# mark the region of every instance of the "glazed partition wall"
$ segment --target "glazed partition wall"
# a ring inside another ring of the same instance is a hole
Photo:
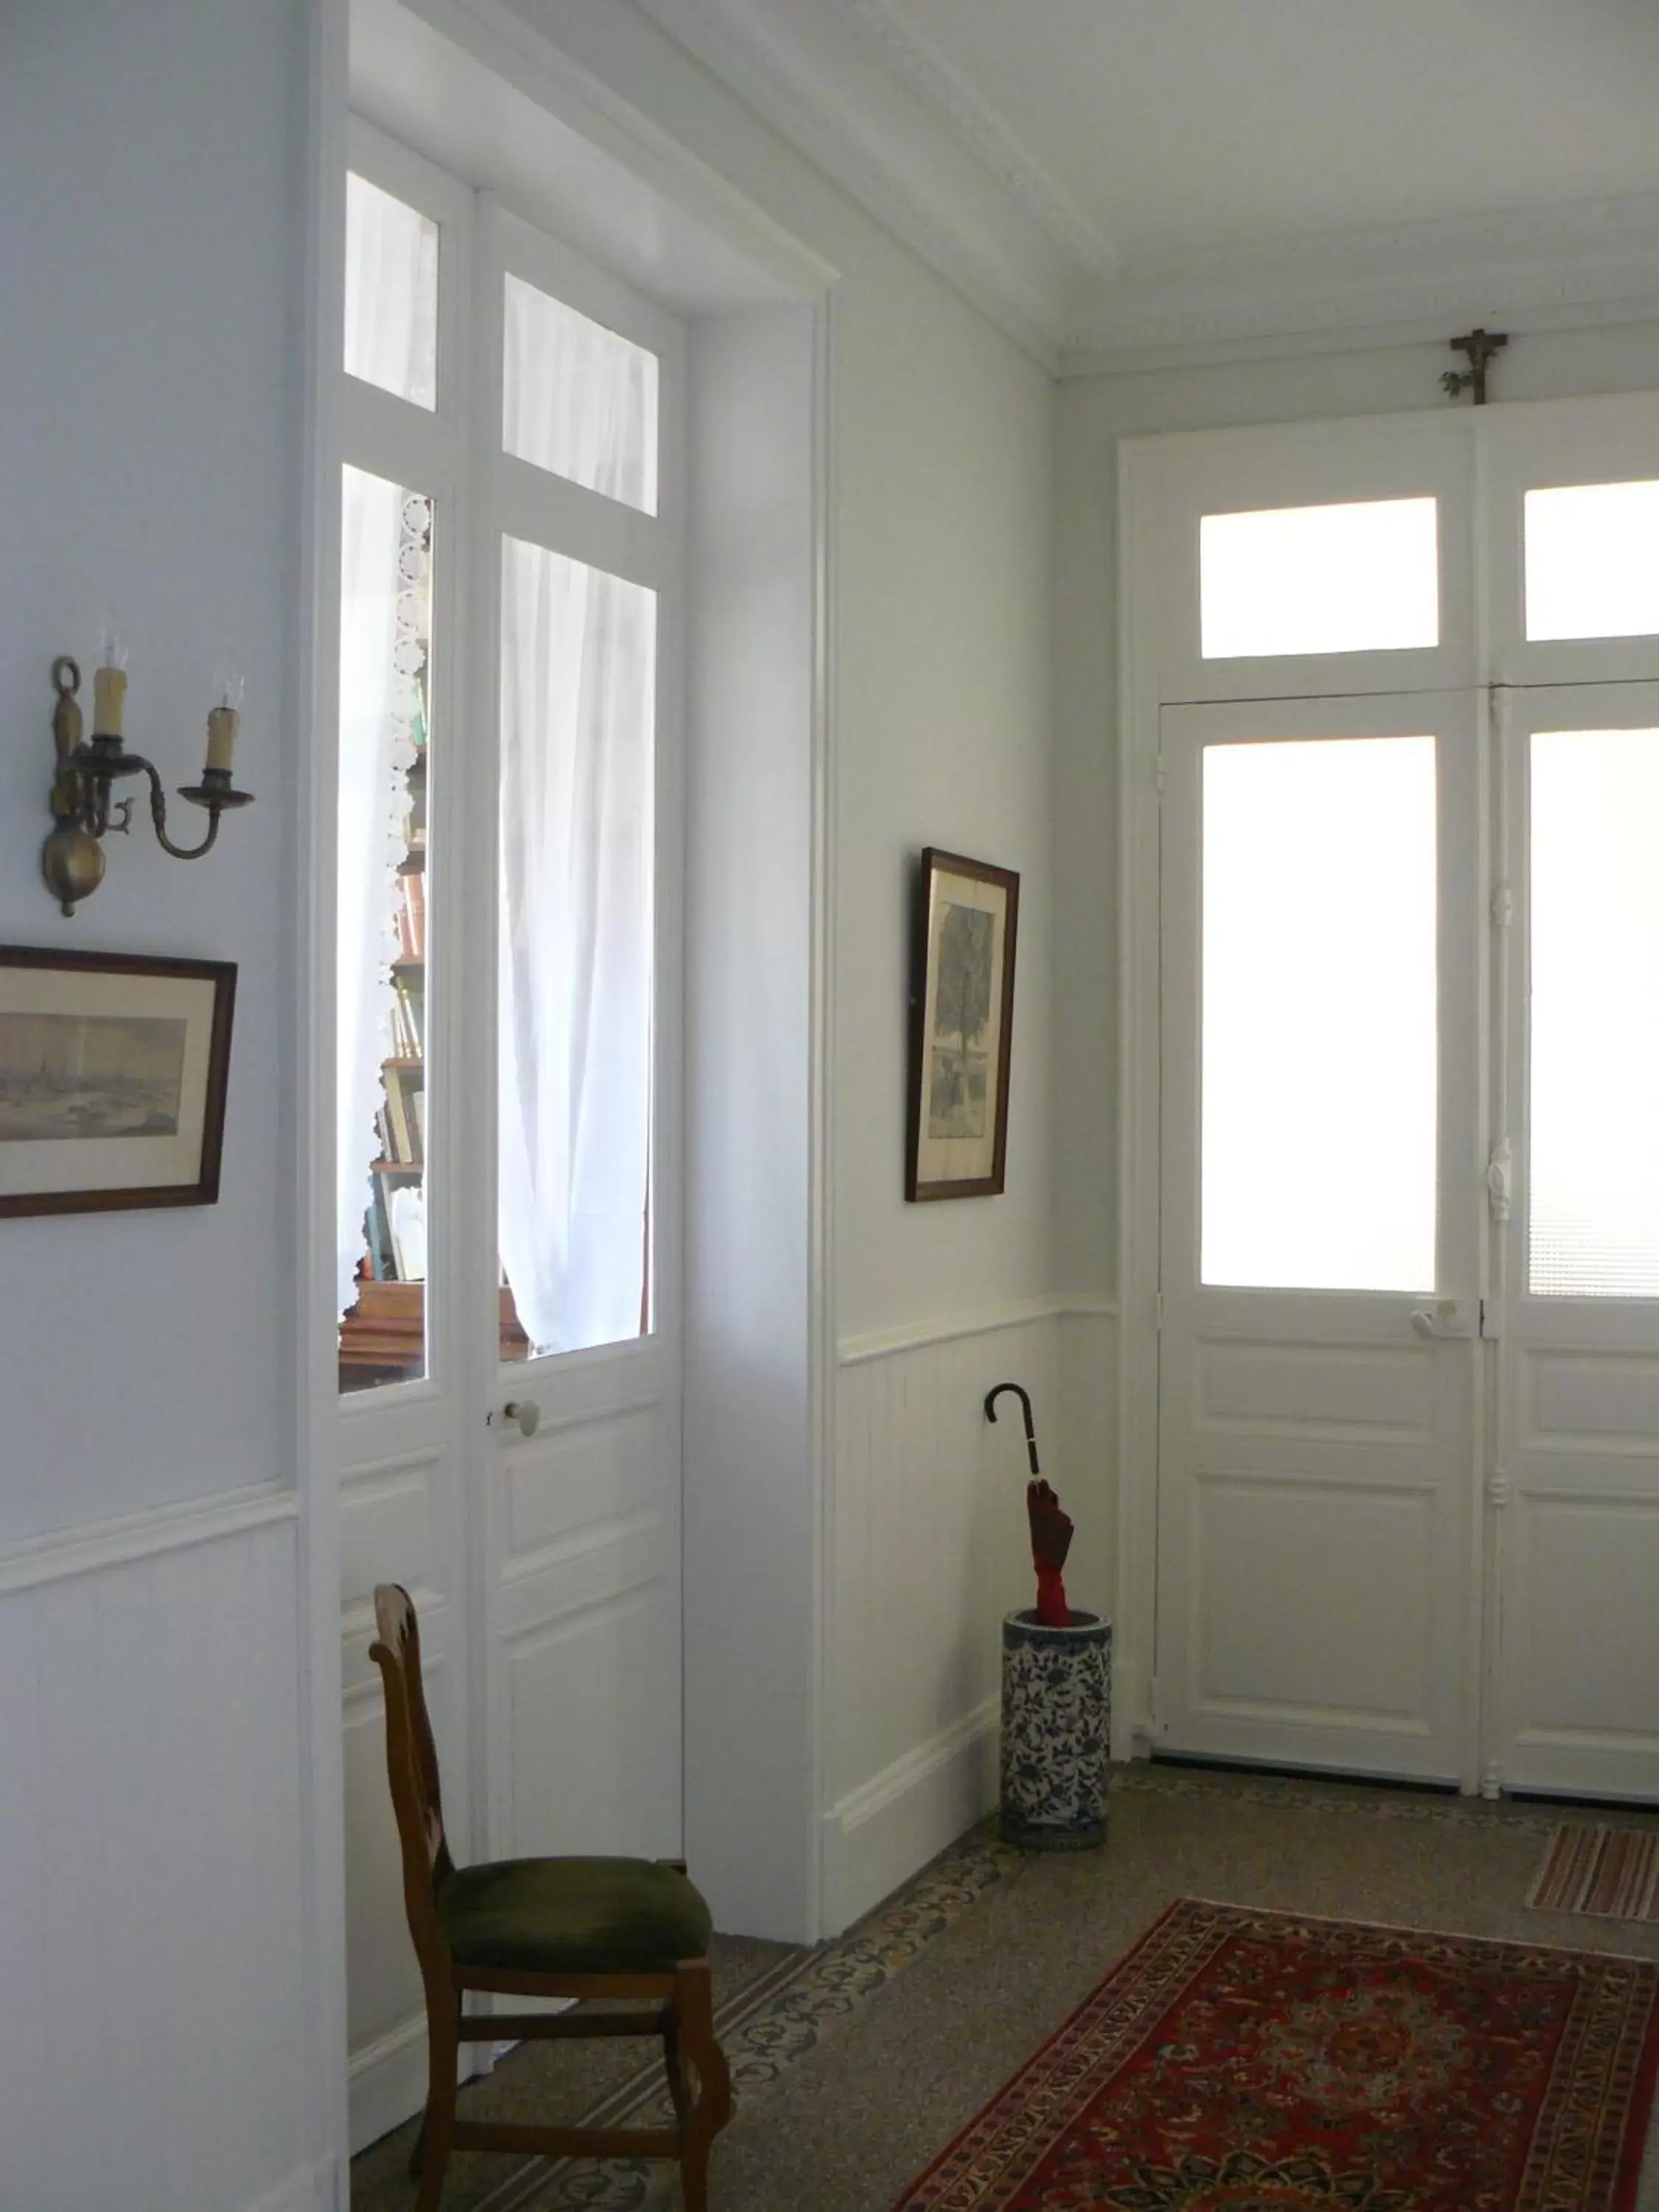
[[[1144,1286],[1153,1385],[1127,1387],[1127,1433],[1156,1434],[1156,1483],[1125,1482],[1121,1595],[1131,1680],[1147,1668],[1140,1724],[1154,1749],[1502,1788],[1659,1796],[1659,1629],[1644,1595],[1659,1572],[1659,1224],[1643,1165],[1659,1078],[1659,939],[1649,856],[1659,843],[1659,409],[1644,401],[1563,404],[1150,441],[1131,450],[1125,522],[1145,582],[1131,592],[1130,962],[1132,1099],[1158,1171],[1129,1172],[1128,1281]]]
[[[377,1672],[368,1660],[374,1583],[402,1580],[416,1599],[457,1859],[589,1850],[668,1856],[682,1845],[679,963],[682,892],[683,335],[677,323],[601,270],[380,133],[355,126],[347,199],[337,939],[337,1220],[350,2078],[353,2142],[372,2141],[424,2097],[424,2012],[402,1908]]]

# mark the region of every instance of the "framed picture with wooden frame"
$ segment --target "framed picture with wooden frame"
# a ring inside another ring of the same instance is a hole
[[[218,1196],[236,971],[234,963],[0,945],[0,1217],[214,1204]]]
[[[1012,871],[928,847],[923,851],[917,889],[910,987],[906,1198],[918,1201],[1000,1194],[1004,1190],[1019,878]]]

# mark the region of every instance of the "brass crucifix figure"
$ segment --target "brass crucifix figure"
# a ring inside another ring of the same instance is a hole
[[[1495,355],[1507,346],[1509,340],[1506,333],[1491,333],[1479,326],[1468,334],[1449,340],[1449,349],[1464,354],[1471,365],[1466,372],[1446,371],[1439,380],[1449,396],[1455,398],[1465,389],[1472,391],[1473,404],[1478,406],[1487,403],[1486,380],[1488,364]]]

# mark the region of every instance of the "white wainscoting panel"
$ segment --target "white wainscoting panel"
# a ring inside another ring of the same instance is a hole
[[[423,1996],[404,1907],[401,1862],[386,1772],[384,1708],[379,1671],[368,1656],[375,1635],[372,1590],[378,1581],[398,1581],[410,1590],[419,1618],[424,1680],[445,1783],[445,1820],[458,1861],[466,1859],[468,1798],[464,1721],[465,1674],[453,1589],[450,1485],[446,1453],[416,1436],[402,1449],[367,1458],[343,1475],[340,1509],[343,1779],[345,1839],[349,2141],[354,2153],[399,2124],[425,2100],[427,2063]],[[470,2069],[474,2054],[463,2051],[462,2064]]]
[[[983,1418],[985,1392],[1005,1379],[1022,1382],[1032,1396],[1042,1465],[1079,1528],[1066,1580],[1074,1604],[1105,1607],[1111,1555],[1115,1322],[1105,1310],[1049,1301],[937,1328],[842,1342],[835,1415],[836,1468],[828,1632],[828,1805],[823,1825],[824,1924],[830,1932],[844,1927],[961,1833],[996,1802],[1001,1617],[1034,1595],[1024,1498],[1028,1463],[1018,1401],[1003,1399],[994,1426]]]
[[[0,1930],[0,2204],[26,2212],[79,2212],[118,2205],[135,2212],[230,2212],[307,2202],[302,1966],[302,1816],[295,1516],[291,1492],[208,1500],[64,1539],[49,1572],[36,1546],[29,1574],[0,1596],[0,1858],[6,1872]]]
[[[507,1446],[499,1459],[501,1554],[494,1605],[502,1735],[496,1775],[502,1844],[513,1856],[563,1851],[662,1856],[678,1853],[682,1838],[680,1584],[677,1399],[663,1389],[649,1346],[639,1357],[613,1361],[619,1403],[584,1406],[547,1420],[534,1437]]]
[[[1651,1326],[1640,1309],[1586,1310],[1561,1321],[1542,1301],[1532,1301],[1526,1318],[1534,1338],[1548,1327],[1583,1340],[1537,1343],[1518,1333],[1510,1356],[1518,1361],[1517,1419],[1499,1516],[1504,1569],[1501,1765],[1505,1786],[1652,1801],[1659,1793],[1659,1362],[1651,1351]]]
[[[1076,1525],[1066,1574],[1068,1595],[1077,1607],[1112,1615],[1117,1565],[1117,1474],[1119,1328],[1116,1308],[1105,1301],[1074,1299],[1064,1305],[1058,1316],[1060,1418],[1057,1438],[1052,1423],[1046,1436],[1039,1426],[1039,1444],[1043,1468]],[[1115,1701],[1123,1654],[1114,1645]]]

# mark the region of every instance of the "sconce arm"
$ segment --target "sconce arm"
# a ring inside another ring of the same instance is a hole
[[[156,837],[162,848],[170,855],[183,860],[190,860],[204,855],[216,842],[220,820],[220,808],[210,804],[208,828],[203,840],[194,847],[183,847],[170,840],[166,829],[167,809],[166,799],[159,774],[154,765],[146,761],[143,764],[150,785],[150,809]]]

